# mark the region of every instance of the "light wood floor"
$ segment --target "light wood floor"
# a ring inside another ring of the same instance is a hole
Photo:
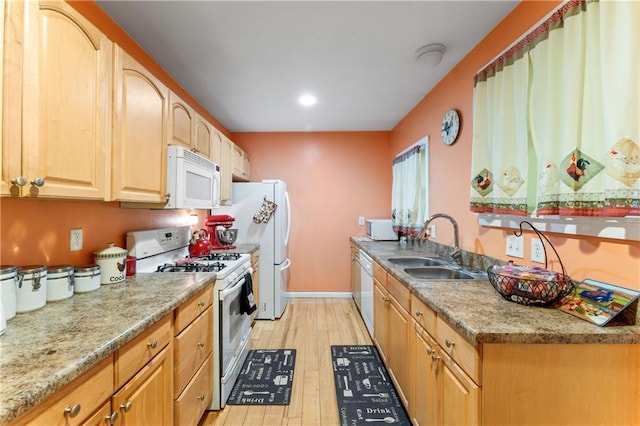
[[[318,425],[327,426],[339,424],[337,404],[333,375],[330,345],[368,345],[372,343],[367,330],[352,299],[292,299],[281,319],[274,321],[256,320],[252,335],[253,349],[297,349],[291,402],[288,406],[262,406],[228,405],[222,410],[207,412],[200,422],[200,426],[243,425]]]

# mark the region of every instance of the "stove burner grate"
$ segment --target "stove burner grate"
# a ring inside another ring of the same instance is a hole
[[[190,263],[180,264],[166,264],[158,266],[156,272],[217,272],[225,268],[226,266],[224,263],[217,262],[213,264]]]
[[[204,260],[227,261],[232,261],[237,260],[241,258],[241,253],[232,252],[230,253],[211,253],[208,255],[203,257],[202,259]]]

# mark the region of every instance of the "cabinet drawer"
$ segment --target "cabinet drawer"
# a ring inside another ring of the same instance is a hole
[[[116,353],[115,364],[115,380],[117,390],[131,378],[169,343],[172,338],[172,313],[170,313],[139,335]]]
[[[410,290],[398,281],[394,276],[388,275],[387,280],[387,288],[389,292],[404,309],[405,311],[410,312]]]
[[[103,404],[108,401],[114,389],[113,384],[113,357],[109,356],[73,381],[65,386],[59,391],[17,420],[11,425],[27,425],[31,424],[50,425],[74,425],[81,424],[87,419]],[[79,407],[79,412],[73,417],[64,410],[68,408],[72,410],[72,407]]]
[[[412,315],[416,322],[421,326],[432,336],[436,336],[436,321],[437,317],[436,313],[414,294],[411,294],[411,309]]]
[[[175,425],[196,425],[204,412],[208,407],[212,397],[213,380],[212,363],[212,355],[209,356],[186,387],[184,391],[175,401],[174,410]]]
[[[174,395],[177,397],[191,379],[202,363],[212,353],[212,342],[213,338],[212,333],[213,309],[210,307],[181,333],[174,339],[174,365],[176,375],[174,385]]]
[[[203,313],[208,307],[212,305],[213,297],[213,286],[207,286],[207,288],[195,295],[175,309],[175,335],[179,333],[197,317]]]
[[[436,339],[444,352],[450,356],[452,360],[459,364],[462,368],[477,384],[481,384],[481,359],[480,346],[476,347],[471,344],[449,325],[439,317],[437,319],[437,330]]]
[[[380,282],[386,289],[387,286],[387,272],[379,265],[375,262],[372,262],[373,270],[373,274],[374,278]]]

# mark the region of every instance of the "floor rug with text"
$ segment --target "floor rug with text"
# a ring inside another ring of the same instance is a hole
[[[275,350],[258,349],[250,351],[243,365],[240,375],[233,388],[227,404],[236,405],[288,405],[290,402],[296,355],[296,349],[281,349]]]
[[[340,346],[332,345],[331,349],[334,379],[337,396],[340,422],[340,426],[351,426],[381,424],[412,425],[411,424],[375,346],[370,345],[356,346]]]

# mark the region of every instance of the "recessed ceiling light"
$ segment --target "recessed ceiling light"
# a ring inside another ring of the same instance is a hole
[[[316,104],[317,100],[315,96],[308,94],[306,94],[299,97],[298,101],[301,105],[306,106],[312,106]]]

